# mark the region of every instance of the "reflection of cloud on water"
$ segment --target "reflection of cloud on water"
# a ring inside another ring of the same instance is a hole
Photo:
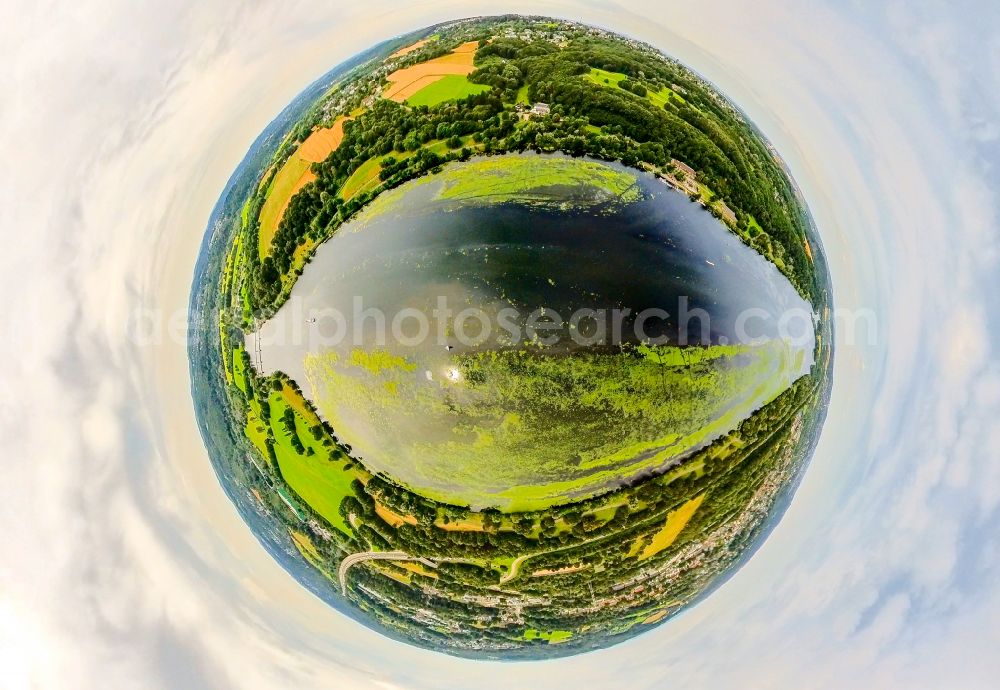
[[[94,4],[73,12],[3,16],[8,63],[0,121],[5,153],[17,163],[3,170],[3,229],[14,251],[0,258],[6,321],[0,433],[4,443],[4,568],[0,568],[0,661],[44,687],[434,687],[546,685],[553,687],[726,687],[849,687],[862,677],[869,687],[985,687],[997,677],[998,547],[1000,372],[992,358],[996,332],[997,190],[1000,20],[987,1],[840,8],[841,2],[800,7],[770,2],[658,7],[647,3],[521,3],[521,10],[579,16],[662,44],[714,82],[746,109],[787,159],[816,216],[833,269],[837,306],[877,308],[884,339],[876,347],[839,349],[835,397],[819,453],[784,521],[748,566],[709,600],[674,622],[622,646],[565,662],[497,667],[451,659],[402,646],[352,624],[306,593],[253,541],[211,474],[190,410],[184,349],[170,344],[136,350],[123,340],[121,326],[134,305],[184,308],[201,232],[217,193],[257,133],[312,77],[385,35],[447,17],[489,11],[485,6],[315,3],[275,6]]]

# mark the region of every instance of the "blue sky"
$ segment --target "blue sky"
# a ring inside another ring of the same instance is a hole
[[[0,282],[6,338],[0,339],[0,434],[5,480],[0,486],[0,677],[4,688],[412,688],[517,687],[986,688],[1000,685],[1000,435],[998,204],[1000,153],[1000,9],[992,2],[668,2],[312,2],[270,3],[178,2],[150,5],[92,0],[72,6],[0,7],[0,47],[8,67],[1,73]],[[304,591],[257,545],[222,492],[205,456],[191,410],[184,345],[168,336],[171,314],[182,315],[205,222],[221,188],[255,136],[312,79],[375,41],[447,18],[510,11],[557,15],[594,23],[648,40],[702,73],[745,109],[785,157],[815,216],[829,256],[838,308],[873,312],[878,328],[851,341],[840,328],[833,403],[818,453],[783,523],[744,569],[707,601],[662,627],[616,648],[557,662],[498,665],[457,660],[391,642],[346,620]],[[138,343],[126,337],[126,324],[137,309],[155,310],[164,320],[164,338]]]

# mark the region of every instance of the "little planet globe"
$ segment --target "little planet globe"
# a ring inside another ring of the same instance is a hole
[[[259,137],[226,188],[211,219],[192,293],[191,375],[200,428],[220,482],[257,538],[295,578],[333,608],[392,638],[453,655],[491,659],[544,659],[608,647],[659,625],[707,596],[746,561],[781,517],[812,454],[826,414],[832,367],[829,277],[822,248],[804,203],[775,150],[737,107],[689,69],[648,45],[563,19],[509,16],[449,22],[382,43],[335,69],[304,92]]]

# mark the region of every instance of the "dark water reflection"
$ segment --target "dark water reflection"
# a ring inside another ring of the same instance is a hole
[[[630,310],[622,316],[621,341],[637,342],[635,317],[645,312],[650,317],[641,324],[641,335],[678,344],[726,344],[752,337],[778,337],[780,317],[797,309],[793,336],[808,330],[806,349],[811,350],[810,308],[778,270],[698,204],[654,177],[614,163],[604,164],[634,176],[643,196],[638,202],[577,203],[579,190],[547,188],[548,200],[567,199],[561,209],[555,204],[503,203],[487,205],[454,204],[436,198],[442,186],[431,177],[393,191],[391,204],[373,204],[319,249],[295,287],[290,301],[262,331],[261,356],[265,370],[281,370],[299,379],[305,354],[330,344],[322,341],[337,334],[336,322],[323,318],[334,310],[346,316],[347,331],[341,348],[378,345],[378,319],[364,318],[360,343],[353,341],[357,305],[385,313],[386,348],[409,350],[391,338],[391,318],[405,308],[425,313],[432,327],[428,341],[415,349],[442,345],[435,339],[439,328],[452,348],[464,348],[454,337],[454,323],[441,323],[434,310],[444,304],[454,313],[468,307],[480,308],[493,318],[504,307],[514,307],[520,315],[512,321],[523,335],[529,313],[542,307],[555,312],[566,322],[577,309]],[[509,338],[494,322],[486,347],[504,344]],[[579,331],[591,336],[599,322],[586,317],[578,322]],[[563,336],[559,346],[573,348],[570,328],[547,332]],[[414,337],[418,330],[413,319],[401,321],[401,332]],[[481,332],[475,318],[463,322],[473,337]],[[608,313],[603,324],[610,340],[615,316]]]

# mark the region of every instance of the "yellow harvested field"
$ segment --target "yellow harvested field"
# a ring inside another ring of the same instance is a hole
[[[393,567],[382,565],[375,561],[367,561],[365,564],[369,567],[382,574],[404,584],[409,585],[412,580],[412,576],[407,572],[400,572]]]
[[[478,48],[478,41],[469,41],[455,48],[449,55],[470,54],[469,60],[471,65],[471,60]]]
[[[380,518],[392,527],[397,528],[405,524],[409,524],[413,525],[417,524],[417,520],[414,516],[408,515],[399,515],[384,505],[376,501],[375,508],[375,512]]]
[[[293,187],[290,197],[285,202],[283,209],[287,207],[291,199],[302,187],[316,179],[316,175],[308,168],[299,178]]]
[[[279,225],[280,221],[292,198],[300,189],[317,177],[310,170],[311,163],[301,159],[293,153],[275,176],[270,186],[267,197],[260,211],[259,252],[262,258],[270,254],[270,247]]]
[[[320,561],[321,557],[315,546],[307,535],[301,532],[293,530],[289,530],[291,536],[296,546],[303,555],[310,561]]]
[[[645,536],[638,536],[633,542],[628,553],[625,555],[630,558],[638,556],[640,552],[644,545],[645,540]]]
[[[481,520],[474,520],[470,519],[464,520],[452,520],[446,523],[440,520],[435,521],[435,526],[445,531],[450,531],[457,532],[461,531],[468,532],[481,532],[485,531],[484,526]]]
[[[702,494],[688,501],[679,508],[668,514],[664,527],[654,535],[651,542],[638,556],[638,560],[645,560],[668,548],[676,539],[695,513],[707,495]]]
[[[306,140],[299,147],[297,154],[301,159],[311,162],[322,162],[328,155],[339,147],[344,135],[343,127],[348,118],[338,117],[331,127],[314,130]]]
[[[415,65],[394,72],[387,77],[390,82],[382,96],[398,102],[403,102],[423,88],[448,75],[467,75],[474,71],[473,58],[478,45],[477,41],[471,41],[460,46],[449,54]]]
[[[668,609],[662,609],[652,614],[643,620],[643,624],[653,624],[658,622],[664,618],[668,615],[669,611]]]
[[[344,136],[343,129],[344,123],[351,118],[339,117],[330,128],[323,128],[313,131],[310,135],[285,162],[272,181],[259,217],[260,223],[258,238],[260,258],[270,255],[270,247],[284,213],[294,195],[306,185],[317,178],[311,169],[312,163],[320,162],[339,146]]]
[[[392,561],[393,564],[412,573],[438,579],[439,577],[437,573],[417,562],[409,561]]]
[[[585,569],[587,565],[579,564],[580,565],[568,566],[557,569],[542,569],[531,573],[531,577],[542,577],[556,575],[561,575],[575,573]]]
[[[400,57],[419,49],[428,43],[430,39],[423,39],[409,46],[402,48],[389,56],[391,58]]]
[[[307,405],[304,398],[286,383],[283,383],[282,394],[286,402],[311,426],[321,424],[320,420],[314,412]]]
[[[453,52],[435,59],[424,64],[450,65],[467,66],[474,69],[473,64],[474,51],[470,53],[465,53]]]

